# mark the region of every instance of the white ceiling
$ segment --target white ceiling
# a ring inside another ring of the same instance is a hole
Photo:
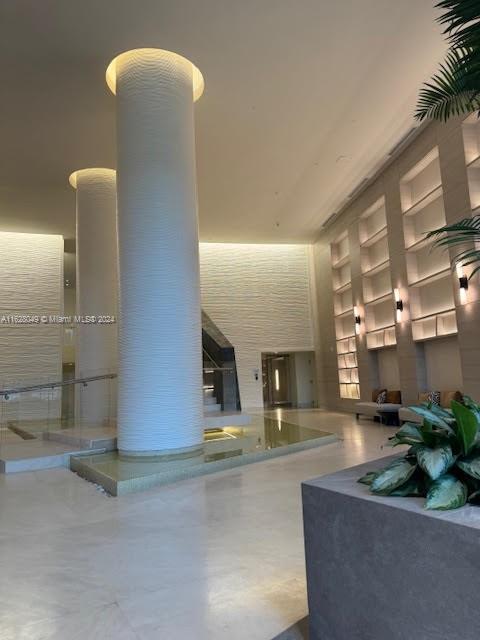
[[[75,0],[17,0],[0,5],[0,71],[2,83],[0,106],[0,229],[62,233],[68,238],[74,237],[74,195],[66,179],[73,170],[89,166],[115,166],[114,117],[115,99],[107,89],[103,75],[107,65],[118,52],[142,46],[171,49],[193,60],[205,75],[206,91],[196,105],[197,155],[201,240],[260,242],[305,242],[311,240],[331,213],[412,126],[412,113],[420,84],[435,70],[446,48],[434,19],[433,0]]]

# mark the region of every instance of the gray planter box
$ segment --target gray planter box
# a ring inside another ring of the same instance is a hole
[[[390,460],[385,458],[303,483],[302,488],[307,579],[310,622],[310,640],[478,640],[480,636],[480,507],[469,506],[451,512],[432,512],[423,510],[423,499],[378,497],[371,494],[369,488],[355,481],[366,472],[383,466]]]

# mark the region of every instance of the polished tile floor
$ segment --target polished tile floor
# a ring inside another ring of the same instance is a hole
[[[306,605],[300,491],[300,481],[392,453],[383,446],[394,430],[366,420],[357,423],[351,415],[313,410],[281,412],[284,419],[302,426],[336,432],[343,440],[319,448],[119,498],[110,498],[64,468],[0,476],[0,639],[5,640],[270,640],[306,614]]]

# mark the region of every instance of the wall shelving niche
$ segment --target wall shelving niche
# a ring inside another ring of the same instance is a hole
[[[401,178],[400,184],[407,271],[413,339],[419,341],[455,334],[457,330],[453,285],[448,252],[431,250],[432,241],[425,238],[427,232],[446,224],[438,151],[436,147]]]
[[[359,231],[363,295],[365,307],[365,321],[367,349],[375,349],[396,345],[394,318],[394,304],[393,300],[387,234],[387,227],[385,205],[385,200],[383,197],[378,200],[361,215],[359,222]]]
[[[470,197],[471,207],[472,211],[480,208],[480,121],[478,117],[478,113],[474,113],[464,120],[462,127],[464,145]],[[475,213],[480,213],[480,209],[479,211]]]
[[[360,398],[355,332],[355,325],[353,313],[353,304],[348,233],[344,231],[331,245],[332,281],[334,296],[334,307],[336,342],[340,398],[356,399]]]

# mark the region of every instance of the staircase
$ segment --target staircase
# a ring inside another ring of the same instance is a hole
[[[217,412],[222,410],[221,404],[217,403],[217,399],[214,395],[214,388],[209,385],[203,385],[203,396],[204,414],[210,413]]]

